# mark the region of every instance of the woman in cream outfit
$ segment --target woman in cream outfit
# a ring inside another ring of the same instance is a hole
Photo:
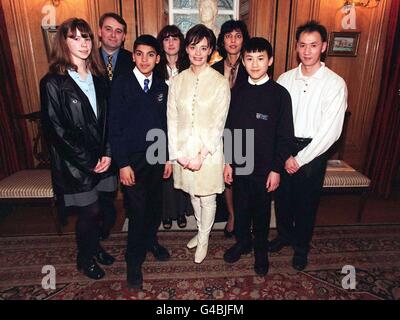
[[[190,194],[198,228],[198,234],[186,244],[190,248],[197,247],[194,262],[201,263],[207,255],[209,234],[214,222],[216,207],[216,194],[224,191],[223,171],[224,161],[222,137],[230,101],[230,88],[228,80],[208,65],[208,60],[215,47],[216,40],[212,31],[200,23],[189,30],[185,40],[185,45],[190,61],[190,68],[175,76],[170,83],[167,114],[169,147],[169,157],[174,163],[174,186]]]

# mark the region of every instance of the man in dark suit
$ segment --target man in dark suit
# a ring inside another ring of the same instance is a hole
[[[101,46],[99,49],[100,55],[106,69],[106,77],[109,81],[109,85],[116,78],[125,73],[133,72],[134,64],[132,58],[132,52],[125,50],[122,46],[127,33],[127,25],[124,19],[117,14],[110,12],[104,14],[100,17],[98,35],[101,42]]]
[[[107,81],[109,92],[111,89],[112,82],[120,76],[124,74],[131,73],[134,67],[134,63],[132,57],[132,52],[125,50],[122,46],[126,36],[127,30],[127,25],[124,19],[116,13],[109,12],[102,15],[99,20],[99,26],[98,35],[101,42],[101,46],[99,49],[100,56],[106,70],[105,78]],[[108,214],[104,214],[100,239],[103,240],[109,237],[110,232],[116,221],[116,214],[115,210],[109,210]],[[115,193],[109,197],[115,198]],[[124,201],[125,208],[127,205]]]

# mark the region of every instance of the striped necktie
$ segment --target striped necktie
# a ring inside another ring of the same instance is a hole
[[[106,67],[107,71],[107,75],[110,81],[112,81],[113,77],[113,70],[112,59],[112,55],[108,55],[108,63]]]
[[[148,87],[150,80],[148,79],[144,79],[144,88],[143,88],[146,94],[149,90],[149,85]]]

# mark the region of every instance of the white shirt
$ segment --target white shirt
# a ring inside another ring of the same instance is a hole
[[[292,101],[292,105],[295,137],[303,138],[312,138],[311,143],[301,150],[295,158],[299,165],[302,166],[308,163],[329,149],[332,145],[340,136],[342,129],[347,102],[347,87],[345,81],[338,75],[332,71],[321,61],[321,67],[311,76],[307,77],[302,74],[301,69],[301,62],[298,67],[283,74],[278,78],[277,82],[283,86],[289,91]]]
[[[266,83],[269,79],[269,77],[267,73],[263,78],[256,82],[253,81],[249,75],[248,80],[248,82],[252,85],[262,85]]]
[[[153,74],[153,73],[148,77],[147,77],[141,73],[137,67],[135,67],[133,71],[133,72],[137,79],[142,89],[144,90],[144,80],[147,79],[149,80],[148,88],[150,89],[152,84]]]

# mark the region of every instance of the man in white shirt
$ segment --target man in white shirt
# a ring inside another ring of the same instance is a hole
[[[314,21],[310,21],[296,29],[296,50],[301,62],[299,66],[281,75],[277,81],[289,91],[292,100],[295,141],[292,156],[287,159],[285,165],[285,171],[281,176],[281,184],[276,193],[275,203],[278,235],[269,245],[269,252],[278,252],[285,246],[291,245],[294,250],[292,265],[298,271],[304,270],[308,262],[307,258],[313,231],[328,158],[327,151],[340,136],[342,129],[347,102],[347,88],[344,80],[321,62],[321,57],[327,47],[327,32],[325,27]]]

